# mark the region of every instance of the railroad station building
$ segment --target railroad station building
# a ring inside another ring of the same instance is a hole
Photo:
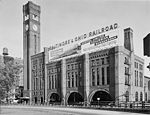
[[[30,49],[26,50],[25,51],[26,47],[24,47],[24,54],[27,62],[28,62],[27,66],[31,65],[28,69],[28,66],[25,71],[29,69],[29,73],[24,76],[25,78],[24,80],[25,84],[28,84],[27,90],[30,97],[30,101],[33,103],[58,103],[67,105],[70,104],[84,103],[85,104],[98,104],[101,100],[101,102],[112,101],[124,102],[135,101],[145,101],[144,78],[144,59],[134,54],[133,31],[130,27],[122,29],[118,23],[115,23],[84,34],[68,40],[62,42],[49,47],[45,47],[43,52],[40,51],[40,14],[40,7],[36,7],[35,3],[29,2],[24,6],[24,17],[24,45],[26,46],[30,41],[32,45]],[[33,12],[27,12],[31,10]],[[27,38],[26,35],[30,35]],[[25,40],[28,38],[29,41]]]

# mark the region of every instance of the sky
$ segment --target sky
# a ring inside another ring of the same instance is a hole
[[[48,47],[54,44],[70,39],[75,38],[75,37],[111,24],[118,23],[120,27],[124,29],[128,27],[132,28],[134,33],[133,34],[134,38],[133,38],[135,54],[145,59],[145,66],[147,66],[150,61],[150,58],[143,56],[143,39],[150,31],[150,25],[149,27],[150,19],[150,0],[93,0],[30,0],[41,6],[41,51],[43,51],[43,47]],[[4,47],[7,47],[11,56],[15,57],[19,57],[23,58],[23,12],[22,8],[24,4],[26,4],[28,0],[0,0],[0,54],[2,54]],[[150,75],[149,69],[145,69],[145,74]]]

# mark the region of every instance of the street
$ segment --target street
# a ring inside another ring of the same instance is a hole
[[[70,108],[50,107],[42,107],[38,106],[40,107],[30,106],[2,106],[1,108],[0,115],[127,115],[125,114],[132,115],[141,115],[143,114],[141,113],[136,113],[122,112],[110,111],[100,110],[86,109]],[[145,114],[144,114],[143,115],[147,115]]]

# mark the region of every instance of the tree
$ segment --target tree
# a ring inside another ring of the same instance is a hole
[[[19,78],[18,76],[21,71],[20,71],[23,66],[22,64],[18,63],[14,63],[14,59],[12,60],[10,60],[6,62],[1,65],[0,66],[0,98],[2,99],[6,98],[6,99],[8,103],[8,98],[10,94],[11,93],[9,93],[12,88],[12,87],[16,85],[15,83],[16,79],[20,79]]]

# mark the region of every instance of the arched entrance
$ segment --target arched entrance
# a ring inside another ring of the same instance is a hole
[[[109,101],[112,101],[112,97],[111,96],[108,92],[104,91],[96,91],[91,98],[90,102],[92,106],[93,105],[106,105],[111,102]]]
[[[61,101],[60,96],[56,93],[52,93],[50,97],[50,99],[49,103],[60,103]]]
[[[84,99],[81,94],[76,92],[73,92],[69,95],[68,99],[67,103],[68,101],[68,105],[75,105],[82,104],[84,101]]]
[[[35,104],[37,104],[37,97],[35,97],[34,100]]]

